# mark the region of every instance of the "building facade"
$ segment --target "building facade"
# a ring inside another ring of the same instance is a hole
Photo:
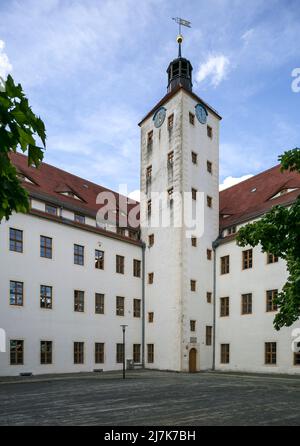
[[[140,123],[141,133],[141,204],[137,203],[95,184],[43,163],[39,170],[27,165],[27,157],[13,153],[12,159],[30,196],[30,213],[14,214],[8,221],[0,223],[0,327],[5,331],[5,351],[0,352],[0,375],[59,373],[121,369],[124,357],[142,367],[191,372],[211,369],[240,371],[300,373],[300,354],[291,349],[295,329],[300,329],[300,322],[278,332],[273,329],[273,320],[277,309],[273,299],[287,280],[285,261],[261,252],[260,248],[241,248],[236,245],[235,235],[241,225],[258,218],[275,204],[290,205],[299,194],[300,181],[298,173],[280,173],[278,166],[219,193],[219,137],[220,115],[192,91],[192,65],[180,55],[168,66],[168,92]],[[122,325],[126,325],[125,352],[122,337]],[[129,213],[141,222],[137,227],[128,217]],[[104,198],[110,196],[115,203],[107,207]],[[185,209],[189,209],[192,222],[184,218]]]

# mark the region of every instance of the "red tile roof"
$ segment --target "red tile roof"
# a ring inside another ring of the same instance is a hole
[[[96,184],[55,167],[43,162],[39,168],[32,167],[28,167],[28,157],[19,153],[12,153],[11,158],[18,171],[33,182],[34,184],[24,181],[24,185],[32,197],[43,199],[59,206],[63,205],[68,209],[83,213],[85,215],[95,218],[97,212],[101,206],[95,202],[99,192],[109,192],[113,193],[116,199],[117,209],[119,208],[119,194],[115,192]],[[134,207],[140,204],[135,201],[128,198],[128,211]],[[62,195],[62,192],[73,192],[80,200],[70,196]]]
[[[286,172],[281,173],[279,164],[251,178],[220,192],[220,226],[221,230],[256,217],[266,212],[273,206],[279,204],[288,204],[294,201],[300,193],[300,174],[296,172]],[[19,171],[36,184],[24,182],[24,185],[32,196],[86,214],[94,218],[101,205],[96,203],[96,196],[103,191],[112,192],[115,196],[118,204],[119,194],[96,184],[45,163],[38,169],[27,166],[27,156],[12,153],[11,157],[14,164]],[[296,190],[272,199],[276,194],[285,189],[296,189]],[[75,193],[81,200],[60,194],[67,191]],[[132,200],[129,200],[128,210],[140,204]]]
[[[260,215],[271,209],[274,205],[281,204],[288,204],[293,202],[300,194],[300,174],[297,172],[280,171],[280,164],[236,185],[224,190],[220,192],[220,228],[221,230],[227,227],[243,222]],[[295,190],[272,199],[276,195],[281,191],[286,189],[297,189]]]

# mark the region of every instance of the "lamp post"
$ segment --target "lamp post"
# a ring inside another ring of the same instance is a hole
[[[126,371],[125,362],[125,333],[127,325],[121,325],[123,334],[123,379],[125,379],[125,369]]]

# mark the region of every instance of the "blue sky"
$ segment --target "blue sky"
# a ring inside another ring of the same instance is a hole
[[[170,17],[179,16],[192,21],[192,28],[184,31],[183,55],[191,60],[194,68],[194,91],[223,115],[220,139],[220,168],[221,182],[229,176],[238,177],[257,173],[277,163],[277,157],[283,150],[299,146],[300,124],[300,94],[292,91],[292,70],[300,65],[300,15],[299,0],[184,0],[18,0],[0,0],[0,69],[10,71],[17,82],[21,82],[34,110],[45,121],[48,137],[45,161],[116,190],[120,183],[127,183],[130,192],[139,188],[139,121],[166,92],[166,67],[177,54],[176,41],[177,27]]]

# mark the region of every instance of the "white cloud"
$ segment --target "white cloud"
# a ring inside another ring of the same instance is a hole
[[[223,181],[224,182],[219,185],[219,190],[221,191],[235,185],[252,177],[253,177],[253,174],[249,174],[239,177],[234,177],[230,176],[226,177]]]
[[[135,190],[131,192],[128,195],[128,197],[136,201],[140,202],[140,190]]]
[[[211,86],[217,87],[223,79],[227,76],[229,69],[230,61],[226,56],[222,55],[210,55],[205,63],[201,64],[196,74],[196,81],[200,83],[201,82],[210,77]]]
[[[11,72],[13,67],[9,61],[7,54],[4,51],[5,46],[5,42],[2,40],[0,40],[0,77],[3,77],[1,78],[6,79],[7,75]]]

